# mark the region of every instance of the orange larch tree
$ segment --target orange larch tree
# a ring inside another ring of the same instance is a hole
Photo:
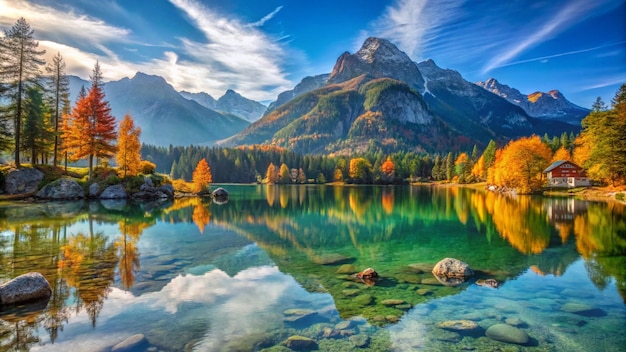
[[[393,180],[395,172],[395,165],[389,156],[388,156],[386,160],[381,166],[382,175],[385,182],[389,182]]]
[[[141,168],[141,157],[140,152],[141,148],[140,139],[141,131],[140,127],[136,126],[131,116],[127,114],[120,123],[118,134],[118,141],[116,157],[115,159],[119,169],[123,171],[123,176],[134,176],[138,174]]]
[[[64,116],[61,129],[62,131],[62,148],[66,155],[66,168],[67,166],[67,160],[76,161],[87,155],[87,140],[84,136],[85,131],[87,131],[89,126],[89,102],[86,91],[83,86],[80,91],[76,102],[71,114]]]
[[[92,178],[93,158],[109,158],[115,155],[116,148],[115,143],[117,136],[115,119],[111,114],[111,109],[104,93],[102,79],[102,72],[97,61],[91,75],[91,87],[85,95],[80,96],[67,124],[64,120],[63,130],[64,145],[71,161],[89,157],[89,179]]]
[[[212,181],[212,175],[208,164],[205,158],[202,158],[198,163],[192,175],[193,189],[193,193],[199,193],[208,188],[209,185]]]
[[[116,151],[115,141],[117,137],[115,117],[111,115],[111,109],[108,102],[105,99],[105,94],[103,89],[102,74],[98,61],[96,63],[92,72],[91,81],[92,85],[87,96],[89,100],[90,113],[89,118],[90,123],[87,137],[89,141],[88,145],[89,167],[89,176],[90,180],[93,167],[93,158],[109,158],[114,156]]]

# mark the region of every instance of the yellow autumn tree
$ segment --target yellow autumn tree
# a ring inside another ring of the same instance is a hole
[[[487,171],[485,167],[485,160],[484,156],[481,155],[472,168],[470,174],[471,175],[473,179],[480,181],[484,181],[486,178]]]
[[[202,158],[198,163],[192,175],[193,189],[191,190],[195,193],[199,193],[207,189],[209,185],[212,181],[212,175],[208,164],[205,158]]]
[[[278,170],[277,172],[276,167],[271,161],[266,172],[266,180],[268,184],[274,184],[277,182],[278,178]]]
[[[561,160],[572,160],[572,156],[568,150],[563,146],[561,146],[554,154],[551,161],[553,162]]]
[[[493,167],[493,178],[489,180],[497,186],[514,189],[519,193],[530,193],[540,188],[543,184],[542,172],[550,163],[552,152],[548,146],[541,141],[540,137],[536,136],[524,137],[517,140],[509,142],[502,151],[500,157],[499,161],[497,157]]]
[[[353,182],[358,183],[370,183],[372,179],[372,165],[367,159],[363,158],[354,158],[350,160],[349,167],[349,176]]]
[[[278,175],[278,182],[282,184],[291,183],[290,171],[288,166],[284,163],[282,163],[279,170]]]
[[[140,152],[141,146],[140,142],[141,128],[135,125],[131,116],[127,114],[120,123],[118,134],[118,149],[115,158],[116,162],[124,177],[129,176],[134,176],[138,174],[141,168],[141,157]]]

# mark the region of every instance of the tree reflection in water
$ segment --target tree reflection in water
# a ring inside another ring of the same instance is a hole
[[[415,256],[425,256],[419,260],[430,261],[443,253],[431,251],[436,245],[451,254],[466,253],[482,246],[493,252],[484,254],[478,265],[486,271],[499,269],[509,262],[519,271],[506,274],[513,276],[531,266],[536,273],[559,275],[581,255],[593,284],[602,289],[615,279],[621,296],[626,299],[626,221],[624,205],[616,203],[595,203],[567,198],[507,197],[488,192],[457,188],[403,187],[251,186],[250,197],[233,197],[226,206],[212,206],[198,198],[184,198],[162,206],[128,205],[119,211],[73,204],[67,208],[37,205],[0,208],[0,247],[0,278],[8,279],[30,271],[40,271],[51,284],[53,294],[47,306],[21,311],[3,309],[0,313],[0,349],[27,349],[40,341],[36,331],[43,326],[53,343],[72,316],[85,311],[94,326],[112,286],[117,284],[126,291],[131,289],[140,270],[139,244],[143,231],[158,223],[193,223],[202,234],[210,223],[235,230],[264,249],[281,269],[312,289],[324,283],[325,278],[336,279],[336,267],[324,264],[334,255],[339,261],[343,252],[355,257],[349,259],[360,265],[376,260],[402,266],[401,253],[396,253],[398,243]],[[446,236],[433,236],[433,232],[451,227],[467,229],[457,246],[446,246]],[[118,225],[119,233],[108,234],[93,230],[95,221],[99,223]],[[308,284],[310,272],[314,272],[320,280]],[[73,233],[68,233],[68,228],[82,229]],[[340,293],[346,287],[338,285]]]

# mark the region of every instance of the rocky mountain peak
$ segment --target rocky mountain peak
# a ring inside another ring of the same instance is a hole
[[[408,55],[400,50],[393,44],[387,40],[379,38],[369,37],[364,43],[360,49],[354,54],[347,52],[343,53],[338,59],[328,79],[328,83],[339,83],[347,81],[361,75],[366,74],[374,78],[381,78],[385,77],[394,79],[405,82],[411,87],[421,92],[424,90],[424,80],[415,63],[410,59]]]
[[[580,125],[581,121],[589,112],[589,110],[576,105],[566,99],[560,91],[556,90],[551,90],[547,92],[537,91],[527,95],[523,94],[518,90],[507,85],[502,84],[493,78],[491,78],[484,82],[476,82],[477,85],[489,91],[506,99],[510,102],[521,107],[530,116],[561,121],[576,125]]]
[[[223,96],[218,99],[214,108],[218,111],[230,113],[243,118],[249,121],[255,121],[261,117],[266,109],[266,106],[258,102],[244,97],[232,89],[228,89]]]
[[[375,62],[384,63],[411,63],[412,61],[407,54],[401,51],[393,44],[387,40],[381,38],[369,37],[364,43],[360,49],[355,54],[355,56],[364,62],[371,64]]]

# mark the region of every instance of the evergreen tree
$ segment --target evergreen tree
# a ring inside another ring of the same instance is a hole
[[[452,180],[453,176],[454,176],[455,170],[454,162],[455,160],[452,152],[449,152],[445,160],[445,174],[446,180]]]
[[[13,128],[15,147],[15,163],[16,167],[20,168],[20,156],[22,124],[24,117],[24,110],[25,96],[27,88],[34,85],[38,85],[37,79],[40,77],[40,66],[45,63],[41,57],[46,52],[37,50],[39,43],[35,41],[33,36],[34,32],[24,18],[19,18],[11,29],[5,31],[5,36],[0,39],[0,50],[2,53],[2,60],[0,60],[0,78],[6,90],[5,93],[11,102],[6,113],[13,118],[14,124]]]
[[[26,151],[30,151],[30,157],[32,164],[38,164],[38,155],[44,155],[51,141],[51,133],[48,116],[48,108],[43,99],[41,89],[35,86],[27,88],[24,110],[25,119],[24,120],[22,144],[22,149]]]
[[[62,116],[69,108],[69,79],[65,73],[66,65],[59,51],[46,68],[46,71],[49,76],[49,86],[48,91],[50,96],[52,111],[52,115],[54,130],[53,159],[53,164],[55,167],[58,163],[58,151],[60,143],[59,136],[59,130]]]

